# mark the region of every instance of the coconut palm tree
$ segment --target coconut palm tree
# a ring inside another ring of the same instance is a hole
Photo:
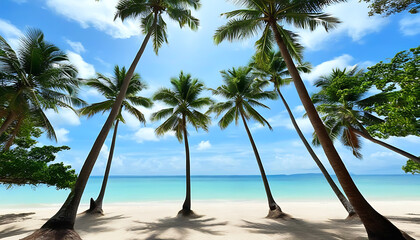
[[[76,77],[77,71],[72,65],[68,64],[68,57],[59,48],[45,40],[42,31],[35,29],[29,29],[25,35],[21,38],[18,54],[10,46],[4,38],[0,36],[0,71],[2,80],[0,84],[1,88],[0,93],[0,116],[3,120],[0,129],[0,135],[3,135],[12,124],[14,130],[9,134],[9,138],[5,145],[5,149],[9,149],[16,135],[19,131],[22,122],[30,116],[37,121],[37,126],[42,128],[46,131],[48,138],[56,140],[56,136],[52,126],[45,114],[43,110],[50,109],[57,111],[59,107],[69,108],[74,110],[72,106],[81,106],[85,104],[82,100],[76,97],[79,81]]]
[[[410,237],[402,232],[387,219],[380,214],[370,205],[359,191],[347,170],[333,144],[313,104],[304,84],[294,63],[291,55],[293,53],[288,46],[291,45],[287,33],[284,28],[284,24],[291,24],[298,28],[313,30],[322,25],[327,30],[333,28],[340,21],[328,14],[322,12],[323,8],[335,2],[341,2],[345,0],[239,0],[234,1],[245,8],[222,14],[231,19],[227,24],[217,29],[214,38],[216,44],[226,40],[243,39],[254,36],[261,30],[263,31],[262,37],[256,43],[258,49],[263,52],[268,52],[272,47],[275,42],[279,48],[294,83],[296,90],[327,157],[344,191],[353,207],[363,223],[370,239],[406,239]]]
[[[272,83],[276,92],[278,93],[288,113],[294,127],[305,147],[319,168],[336,195],[348,213],[348,218],[357,216],[353,208],[348,200],[335,183],[324,166],[315,153],[303,134],[298,125],[289,106],[280,90],[281,86],[290,84],[293,80],[289,78],[289,74],[285,63],[279,52],[271,51],[266,58],[259,57],[258,54],[253,56],[249,65],[253,68],[253,74],[257,76],[261,79]],[[297,66],[298,71],[306,73],[310,72],[311,68],[310,64],[307,62]]]
[[[96,200],[91,199],[90,204],[90,208],[85,212],[90,213],[98,213],[103,214],[102,205],[109,174],[113,156],[115,145],[118,126],[120,121],[124,123],[125,121],[122,115],[122,111],[124,110],[133,115],[142,123],[146,123],[143,113],[138,110],[135,105],[148,108],[152,106],[152,102],[150,99],[135,95],[147,87],[141,79],[139,74],[135,73],[131,79],[126,94],[124,101],[122,102],[121,109],[115,121],[113,135],[105,172],[100,192]],[[81,109],[80,110],[81,115],[86,115],[90,117],[100,112],[104,113],[105,112],[111,110],[112,106],[120,91],[124,79],[126,75],[126,70],[124,66],[120,69],[117,64],[114,68],[114,75],[111,79],[97,72],[97,78],[86,81],[86,85],[94,88],[107,98],[107,100],[89,105]]]
[[[171,107],[160,110],[152,114],[151,118],[154,121],[165,119],[165,120],[161,125],[157,127],[155,131],[157,135],[162,135],[169,131],[174,131],[177,138],[180,142],[184,139],[186,158],[186,197],[181,210],[179,211],[178,215],[183,216],[195,216],[194,212],[191,209],[191,195],[190,172],[190,157],[188,139],[187,123],[189,123],[197,130],[201,128],[208,132],[208,126],[211,121],[210,117],[198,111],[199,109],[212,104],[213,102],[209,97],[198,97],[204,89],[204,84],[198,81],[198,79],[193,79],[190,74],[186,74],[185,76],[182,70],[178,78],[171,78],[172,89],[163,88],[154,94],[153,100],[157,100],[162,101]]]
[[[218,103],[210,107],[208,111],[209,113],[213,112],[218,116],[224,113],[224,114],[218,123],[222,130],[235,120],[236,125],[238,122],[239,118],[241,118],[250,141],[257,161],[266,192],[269,208],[268,218],[284,218],[289,216],[284,213],[275,201],[272,195],[262,162],[257,148],[247,124],[247,120],[253,119],[263,125],[267,125],[271,131],[272,129],[270,125],[265,118],[258,113],[255,109],[256,106],[261,107],[268,108],[267,106],[260,102],[260,100],[269,99],[274,99],[277,97],[275,92],[271,91],[261,91],[261,85],[264,82],[255,81],[252,75],[250,74],[252,69],[249,67],[240,67],[236,69],[234,68],[227,71],[221,71],[222,76],[225,84],[216,89],[212,89],[213,94],[222,96],[227,99],[227,101]]]
[[[117,6],[117,11],[114,19],[120,18],[123,21],[128,18],[140,18],[143,31],[145,37],[131,65],[121,86],[120,92],[113,105],[110,113],[91,149],[79,174],[74,188],[59,211],[42,226],[43,227],[24,239],[35,239],[39,237],[47,239],[54,239],[56,234],[62,234],[71,238],[80,239],[80,237],[74,230],[74,224],[79,204],[90,174],[105,140],[119,112],[131,78],[149,40],[152,36],[154,51],[157,53],[162,44],[167,41],[166,24],[162,18],[162,14],[167,13],[169,18],[179,23],[180,27],[187,25],[191,29],[196,30],[199,24],[199,20],[191,15],[190,7],[197,9],[200,7],[200,0],[120,0]]]
[[[321,115],[332,140],[339,138],[344,145],[352,149],[353,155],[359,158],[363,158],[360,152],[361,146],[360,137],[361,137],[378,144],[415,161],[420,163],[420,158],[403,150],[379,140],[371,136],[364,126],[366,122],[381,122],[382,120],[364,111],[358,104],[361,101],[365,101],[363,97],[370,86],[369,84],[364,84],[364,80],[358,77],[364,72],[356,67],[348,70],[345,68],[342,70],[338,69],[334,69],[331,74],[322,77],[313,84],[321,88],[319,92],[312,95],[312,100],[317,106],[316,108]],[[320,145],[315,134],[313,144]]]

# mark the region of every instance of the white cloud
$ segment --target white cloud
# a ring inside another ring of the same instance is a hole
[[[312,133],[314,131],[311,123],[309,119],[310,118],[296,118],[297,125],[299,126],[300,130],[304,133]],[[291,130],[295,130],[295,129],[291,122],[286,126],[286,127]]]
[[[295,107],[293,111],[298,113],[302,113],[305,112],[305,109],[303,105],[299,105]]]
[[[8,21],[0,18],[0,35],[5,38],[11,47],[16,51],[16,50],[19,45],[19,39],[23,34],[19,29]]]
[[[51,109],[49,109],[45,111],[45,113],[47,117],[54,127],[66,125],[76,126],[80,125],[80,121],[79,118],[72,110],[68,109],[59,109],[58,113]]]
[[[197,150],[201,151],[202,150],[210,149],[211,147],[210,141],[202,141],[198,144],[197,149]]]
[[[24,34],[15,26],[8,21],[1,19],[0,20],[0,32],[3,37],[7,38],[12,37],[14,38],[19,37]]]
[[[100,157],[104,159],[107,159],[109,154],[109,149],[107,145],[105,144],[103,144],[100,151]]]
[[[83,28],[93,27],[110,35],[115,38],[128,38],[132,36],[140,34],[139,22],[132,20],[127,20],[123,23],[118,19],[114,22],[115,7],[117,4],[118,0],[97,1],[75,0],[70,1],[66,0],[47,0],[46,2],[48,7],[59,14],[64,16],[71,20],[78,22]]]
[[[404,35],[409,36],[413,36],[419,34],[420,34],[420,16],[418,15],[410,15],[412,16],[408,16],[400,20],[399,24],[400,26],[400,30]]]
[[[353,67],[350,63],[353,59],[353,57],[347,54],[344,54],[344,55],[337,57],[332,60],[327,61],[320,64],[314,67],[310,74],[302,74],[302,78],[311,82],[311,83],[320,77],[320,76],[327,75],[332,72],[331,71],[331,70],[337,68],[341,69],[345,68],[349,68]]]
[[[125,110],[124,109],[122,113],[124,120],[125,118],[125,125],[126,125],[131,128],[135,129],[139,128],[141,123],[140,122],[137,118],[127,111]]]
[[[166,138],[175,136],[176,135],[172,132],[165,133],[163,136],[159,136],[159,137],[155,134],[155,130],[154,128],[146,127],[142,127],[144,128],[140,128],[131,138],[130,136],[131,139],[137,141],[135,142],[141,143],[147,141],[152,141],[156,142],[161,140],[162,139],[166,139]]]
[[[85,52],[85,49],[81,42],[74,42],[68,39],[66,39],[66,43],[69,44],[69,45],[76,53],[81,54],[79,53]]]
[[[295,129],[292,123],[288,114],[282,113],[281,114],[268,118],[267,120],[273,128],[278,127],[284,127],[290,130],[295,130]],[[313,128],[311,123],[309,119],[307,118],[300,117],[296,117],[296,113],[295,115],[295,119],[300,129],[303,133],[311,133],[313,132]],[[264,128],[261,124],[257,123],[251,127],[251,130],[256,130]]]
[[[95,76],[95,70],[94,66],[84,61],[84,60],[80,55],[76,53],[71,51],[67,51],[67,54],[70,62],[77,68],[78,72],[78,77],[88,79],[86,78],[91,78]]]
[[[57,141],[60,143],[68,142],[70,140],[68,136],[69,131],[67,129],[63,128],[57,128],[56,130],[55,128],[56,138],[57,136]]]
[[[149,128],[145,127],[140,129],[134,134],[133,139],[134,140],[139,143],[141,143],[145,141],[159,141],[159,139],[156,135],[153,128]]]
[[[367,3],[356,1],[358,0],[353,0],[346,2],[332,5],[326,8],[325,11],[333,16],[338,18],[341,22],[336,28],[327,32],[321,27],[312,32],[308,30],[294,29],[301,37],[301,42],[308,50],[319,50],[330,45],[331,41],[335,41],[342,36],[347,36],[356,42],[362,42],[363,37],[371,33],[378,32],[388,23],[389,19],[378,16],[369,17]]]

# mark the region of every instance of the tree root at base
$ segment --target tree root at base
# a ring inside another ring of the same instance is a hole
[[[201,216],[196,214],[191,210],[190,210],[183,209],[178,212],[177,217],[193,218],[200,218]]]
[[[56,229],[58,230],[52,229],[42,228],[35,231],[35,232],[28,236],[20,240],[82,240],[75,230],[71,229]]]
[[[90,201],[90,205],[89,209],[84,212],[85,214],[100,215],[104,215],[104,213],[101,205],[97,204],[97,202],[91,198]]]
[[[275,219],[282,219],[287,220],[292,219],[292,216],[281,211],[280,208],[277,208],[273,210],[269,210],[268,215],[267,214],[266,218]]]

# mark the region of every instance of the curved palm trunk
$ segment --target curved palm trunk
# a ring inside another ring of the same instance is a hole
[[[388,240],[413,239],[406,234],[402,232],[386,218],[377,212],[366,200],[359,191],[352,179],[334,146],[314,106],[303,82],[277,28],[276,21],[272,19],[268,22],[273,31],[274,35],[282,56],[285,61],[290,74],[294,82],[294,85],[296,89],[313,127],[319,139],[325,153],[344,191],[353,207],[363,223],[367,232],[369,239]]]
[[[115,145],[119,120],[117,120],[115,124],[113,136],[109,154],[106,167],[104,176],[100,192],[96,200],[93,200],[91,197],[90,204],[90,208],[85,212],[90,213],[98,213],[103,214],[102,204],[108,180],[111,164],[112,162]]]
[[[5,132],[12,122],[16,119],[16,115],[12,112],[8,114],[5,120],[0,128],[0,136]]]
[[[268,214],[267,217],[272,218],[277,218],[288,217],[288,215],[282,212],[281,208],[278,206],[273,197],[270,189],[263,165],[259,154],[257,148],[250,131],[248,127],[244,116],[242,112],[240,110],[240,114],[247,133],[253,149],[259,168],[264,185],[267,197],[269,208],[270,209]]]
[[[183,128],[184,140],[186,156],[186,197],[182,207],[182,210],[177,214],[180,214],[184,216],[188,216],[193,214],[192,210],[191,209],[191,189],[190,168],[190,156],[188,139],[186,125],[186,119],[184,114],[183,117]]]
[[[109,131],[119,112],[127,90],[130,80],[132,77],[135,69],[143,53],[152,32],[149,32],[146,36],[140,48],[127,73],[115,102],[107,119],[93,145],[91,150],[86,159],[77,179],[74,187],[60,210],[43,225],[40,230],[23,239],[25,240],[42,238],[45,239],[57,239],[56,235],[70,236],[70,239],[80,239],[75,231],[73,230],[78,207],[87,182],[93,167]],[[154,26],[156,23],[156,14],[155,16]]]
[[[353,131],[360,136],[361,136],[370,141],[380,145],[386,148],[404,156],[420,164],[420,158],[409,153],[403,150],[388,144],[384,142],[374,138],[364,129],[363,130],[365,131],[361,131],[357,129],[353,128],[350,129]]]
[[[336,195],[348,213],[348,217],[351,217],[356,215],[356,213],[351,204],[340,190],[333,180],[324,166],[315,153],[310,145],[305,138],[298,125],[289,107],[289,106],[284,97],[279,89],[280,88],[276,88],[277,91],[284,104],[287,111],[294,127],[304,145],[311,156],[319,168]]]
[[[5,145],[5,150],[9,150],[10,148],[13,144],[15,138],[18,133],[18,132],[23,121],[23,119],[21,116],[17,121],[15,128],[12,133]]]

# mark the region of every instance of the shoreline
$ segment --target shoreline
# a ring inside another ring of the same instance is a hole
[[[80,214],[88,208],[88,204],[80,205],[76,222],[75,229],[83,239],[103,240],[108,239],[159,239],[163,240],[184,239],[231,239],[235,240],[254,239],[367,239],[363,226],[360,222],[346,222],[347,213],[338,201],[331,201],[279,202],[280,207],[295,219],[289,220],[273,220],[264,218],[269,210],[266,201],[230,201],[192,200],[192,210],[203,217],[189,220],[175,217],[177,213],[181,208],[182,202],[174,201],[155,201],[123,203],[104,203],[105,216],[92,216]],[[0,239],[12,240],[22,238],[38,228],[60,208],[61,204],[46,204],[41,207],[32,205],[12,208],[0,205]],[[419,201],[371,201],[372,206],[389,219],[398,227],[416,239],[420,238],[420,206]],[[12,216],[7,220],[4,216]]]

